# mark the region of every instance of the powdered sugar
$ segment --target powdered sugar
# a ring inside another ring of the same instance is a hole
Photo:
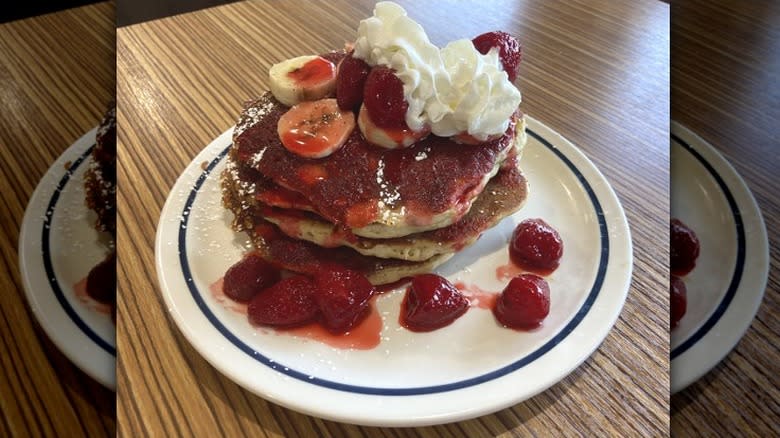
[[[262,159],[265,152],[267,148],[264,147],[263,149],[256,153],[250,158],[249,163],[252,167],[257,167],[260,162]]]
[[[266,94],[246,108],[241,117],[234,130],[233,137],[236,138],[248,129],[255,125],[267,115],[274,107],[273,103],[267,94]]]

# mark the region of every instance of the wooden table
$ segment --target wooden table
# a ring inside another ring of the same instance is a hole
[[[0,436],[112,436],[115,432],[115,393],[97,383],[69,362],[47,337],[37,322],[24,295],[17,257],[17,239],[27,203],[38,182],[58,156],[76,140],[98,124],[109,102],[115,97],[115,55],[114,6],[108,3],[101,3],[0,25],[0,160],[0,248],[2,260],[0,271],[0,316],[0,349],[2,353],[0,372]]]
[[[669,5],[654,1],[548,1],[444,2],[433,8],[408,1],[402,2],[412,17],[423,25],[436,45],[500,28],[521,37],[525,51],[520,83],[524,98],[522,109],[577,144],[609,179],[626,209],[634,245],[634,275],[626,305],[614,329],[595,353],[566,378],[543,393],[510,408],[472,420],[426,428],[386,430],[343,424],[310,417],[268,402],[237,385],[216,371],[189,345],[168,314],[156,279],[153,243],[161,209],[176,178],[202,148],[235,123],[243,101],[268,90],[267,71],[272,64],[291,57],[328,51],[354,39],[359,20],[371,15],[373,2],[343,0],[330,2],[256,2],[238,3],[121,28],[117,30],[119,123],[119,301],[118,428],[121,436],[180,436],[489,436],[503,434],[568,436],[578,432],[587,435],[662,436],[668,433],[669,416],[668,339],[668,237]]]
[[[732,1],[690,1],[674,3],[672,7],[672,118],[695,132],[721,152],[748,184],[762,211],[770,244],[770,272],[763,302],[749,330],[726,359],[698,381],[671,398],[672,432],[680,436],[722,436],[724,431],[746,436],[778,436],[780,432],[780,322],[777,309],[780,305],[780,198],[778,180],[780,165],[780,31],[777,26],[780,8],[777,2],[767,1],[744,2]]]

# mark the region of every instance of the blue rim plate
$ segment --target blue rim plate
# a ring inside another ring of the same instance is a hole
[[[739,341],[750,325],[761,303],[768,278],[769,256],[766,231],[760,210],[746,184],[729,163],[712,146],[680,124],[673,122],[671,133],[671,215],[681,220],[696,232],[702,248],[695,268],[683,278],[688,292],[686,313],[679,325],[671,334],[671,393],[678,392],[701,377],[721,361]]]
[[[108,388],[115,389],[116,343],[116,329],[109,316],[96,311],[77,296],[75,285],[86,277],[92,267],[101,262],[110,249],[111,243],[93,228],[96,216],[85,205],[83,176],[90,163],[97,128],[93,128],[71,145],[50,167],[37,186],[28,203],[21,227],[18,246],[20,270],[26,295],[34,314],[48,336],[67,358],[87,374]]]
[[[523,209],[484,234],[477,243],[458,254],[435,271],[451,280],[498,292],[507,284],[496,276],[496,268],[508,262],[507,242],[516,223],[528,217],[541,217],[559,230],[566,246],[560,268],[548,278],[551,289],[551,312],[540,329],[523,333],[499,327],[490,311],[473,308],[449,327],[429,333],[411,333],[397,323],[403,289],[382,294],[375,303],[383,321],[380,345],[370,350],[336,349],[309,339],[252,327],[243,315],[226,307],[209,289],[250,245],[246,236],[230,230],[232,215],[221,206],[219,176],[224,167],[224,156],[230,145],[232,129],[225,132],[200,153],[177,180],[162,211],[156,237],[156,262],[161,288],[172,317],[190,343],[218,370],[249,390],[273,402],[314,416],[357,424],[387,426],[418,426],[456,421],[494,412],[533,396],[566,376],[595,350],[613,326],[623,306],[631,279],[632,251],[629,230],[622,207],[606,180],[576,147],[542,124],[528,117],[528,141],[520,164],[530,184],[530,195]]]

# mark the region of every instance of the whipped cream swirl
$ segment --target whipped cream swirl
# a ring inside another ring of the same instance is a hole
[[[521,93],[507,78],[495,47],[483,56],[468,39],[457,40],[440,49],[430,42],[423,28],[408,16],[402,7],[392,2],[378,2],[375,7],[373,16],[361,21],[358,28],[354,56],[364,60],[371,66],[384,65],[392,67],[404,85],[404,95],[409,105],[406,115],[406,123],[413,130],[418,131],[428,124],[435,135],[446,137],[466,132],[479,140],[485,140],[490,136],[503,134],[508,126],[510,117],[521,102]]]

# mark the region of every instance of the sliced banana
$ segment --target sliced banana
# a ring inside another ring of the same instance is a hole
[[[303,101],[316,100],[335,95],[335,87],[336,69],[334,64],[326,59],[315,55],[307,55],[286,60],[272,66],[269,71],[270,89],[276,99],[287,106],[292,106]]]
[[[292,107],[284,114],[280,118],[277,124],[277,133],[284,147],[291,152],[306,158],[323,158],[333,153],[344,145],[355,127],[355,120],[354,113],[340,109],[335,98],[328,98],[315,101],[305,101]]]
[[[396,149],[408,147],[424,138],[431,132],[427,126],[419,131],[413,131],[409,129],[397,129],[381,128],[374,123],[364,105],[361,106],[358,116],[358,125],[364,137],[369,143],[389,149]]]

